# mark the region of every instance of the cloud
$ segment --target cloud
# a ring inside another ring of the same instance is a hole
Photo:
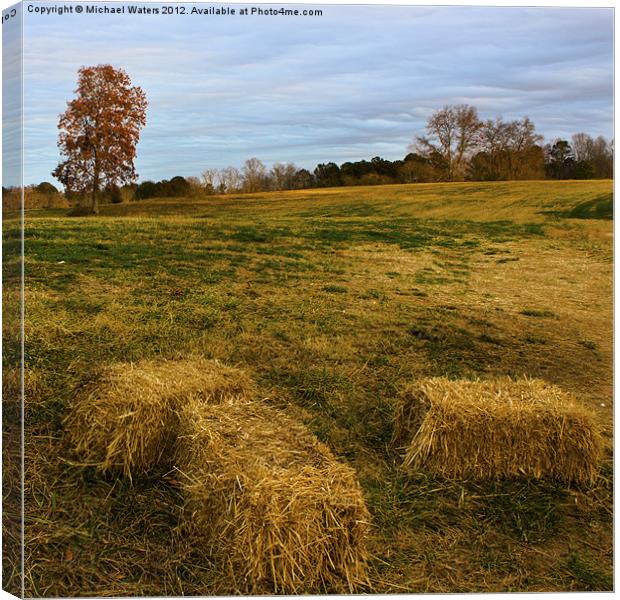
[[[143,180],[197,174],[205,168],[241,165],[248,156],[258,156],[266,162],[291,161],[311,169],[319,162],[355,160],[380,154],[391,159],[402,157],[416,134],[422,133],[427,116],[446,103],[474,103],[484,118],[529,116],[546,138],[567,137],[579,129],[608,137],[612,135],[613,13],[611,9],[352,6],[323,5],[323,17],[111,16],[75,15],[25,17],[25,96],[26,181],[45,180],[58,161],[56,144],[58,116],[75,89],[77,68],[86,64],[110,63],[125,68],[135,83],[143,87],[149,99],[148,121],[139,146],[137,168]]]

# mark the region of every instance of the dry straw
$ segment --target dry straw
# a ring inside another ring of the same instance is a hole
[[[354,471],[336,460],[326,446],[321,443],[302,425],[264,403],[232,402],[215,407],[194,402],[181,413],[181,428],[186,434],[179,437],[177,460],[188,499],[187,509],[201,548],[220,564],[226,574],[231,593],[273,593],[286,594],[323,591],[352,591],[367,582],[365,540],[369,517]]]
[[[154,467],[165,457],[169,458],[178,432],[178,408],[189,401],[216,403],[233,398],[251,395],[252,386],[248,378],[238,369],[227,367],[214,360],[192,358],[184,360],[144,360],[137,363],[119,363],[104,368],[77,390],[71,402],[65,424],[68,437],[85,464],[95,465],[103,471],[118,470],[130,477]]]
[[[498,479],[519,476],[537,479],[546,478],[588,485],[595,480],[602,455],[602,434],[593,413],[580,405],[571,394],[540,380],[502,378],[488,381],[453,381],[442,378],[426,379],[406,389],[397,410],[395,426],[395,442],[406,449],[404,463],[406,467],[420,469],[449,478]]]

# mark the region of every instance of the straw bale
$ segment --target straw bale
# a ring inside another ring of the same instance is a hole
[[[247,377],[237,369],[225,366],[217,361],[200,358],[191,358],[184,360],[145,360],[135,363],[118,363],[103,368],[75,391],[65,421],[65,428],[70,441],[85,464],[94,465],[103,471],[114,470],[129,476],[152,468],[170,454],[178,432],[178,408],[191,400],[216,403],[228,399],[252,395],[252,385]]]
[[[581,484],[590,484],[596,479],[603,446],[601,430],[593,413],[580,404],[571,394],[541,380],[503,378],[485,381],[453,381],[443,378],[434,378],[421,381],[405,390],[396,413],[395,439],[406,447],[404,467],[421,469],[449,478],[499,479],[520,476],[536,479],[546,478]]]
[[[367,582],[365,541],[369,516],[358,481],[353,470],[335,459],[330,450],[301,424],[262,402],[235,402],[212,406],[193,404],[181,413],[181,428],[186,434],[179,437],[177,459],[187,497],[188,520],[192,523],[199,547],[220,564],[233,593],[271,593],[288,594],[313,591],[352,591]]]
[[[431,407],[431,403],[429,397],[425,392],[423,386],[414,384],[406,387],[401,393],[395,409],[392,443],[402,450],[408,447],[414,435],[419,429],[427,413]]]

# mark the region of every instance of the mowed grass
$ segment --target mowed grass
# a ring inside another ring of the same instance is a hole
[[[162,473],[130,483],[101,475],[79,463],[66,442],[62,421],[73,388],[95,367],[113,362],[196,354],[241,367],[255,378],[266,400],[304,422],[358,473],[372,517],[370,591],[377,592],[430,592],[608,590],[612,588],[612,458],[607,459],[594,489],[568,489],[556,483],[445,481],[420,473],[409,477],[399,470],[399,455],[391,445],[393,405],[398,391],[411,380],[425,376],[472,377],[502,375],[540,377],[568,389],[597,411],[611,439],[612,363],[612,182],[516,182],[365,187],[144,202],[104,207],[98,218],[68,218],[62,210],[29,211],[26,215],[26,400],[26,594],[31,596],[114,595],[204,595],[224,593],[217,565],[198,552],[183,532],[182,500],[174,477]],[[18,221],[9,215],[4,222],[6,299],[18,272]],[[5,331],[5,404],[11,401],[11,364],[17,354],[15,329]]]

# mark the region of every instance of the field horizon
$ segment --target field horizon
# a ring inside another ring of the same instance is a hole
[[[180,492],[171,474],[155,472],[130,484],[80,465],[67,442],[62,423],[76,387],[91,373],[111,363],[196,355],[242,369],[255,380],[264,401],[301,422],[357,473],[371,517],[369,585],[358,592],[387,593],[611,590],[613,586],[613,430],[613,181],[530,181],[400,184],[147,200],[101,206],[98,216],[68,217],[66,209],[33,209],[24,212],[25,268],[26,596],[112,595],[201,595],[234,593],[217,569],[183,536]],[[451,480],[401,470],[402,455],[392,444],[395,402],[406,385],[426,377],[489,379],[505,376],[540,378],[571,393],[595,414],[604,431],[607,446],[598,481],[590,487],[524,478],[500,481]],[[18,296],[20,227],[17,213],[4,214],[4,304],[12,311]],[[11,361],[18,353],[17,331],[5,336],[5,411],[13,411],[20,378]],[[7,579],[17,566],[10,556],[4,559]]]

